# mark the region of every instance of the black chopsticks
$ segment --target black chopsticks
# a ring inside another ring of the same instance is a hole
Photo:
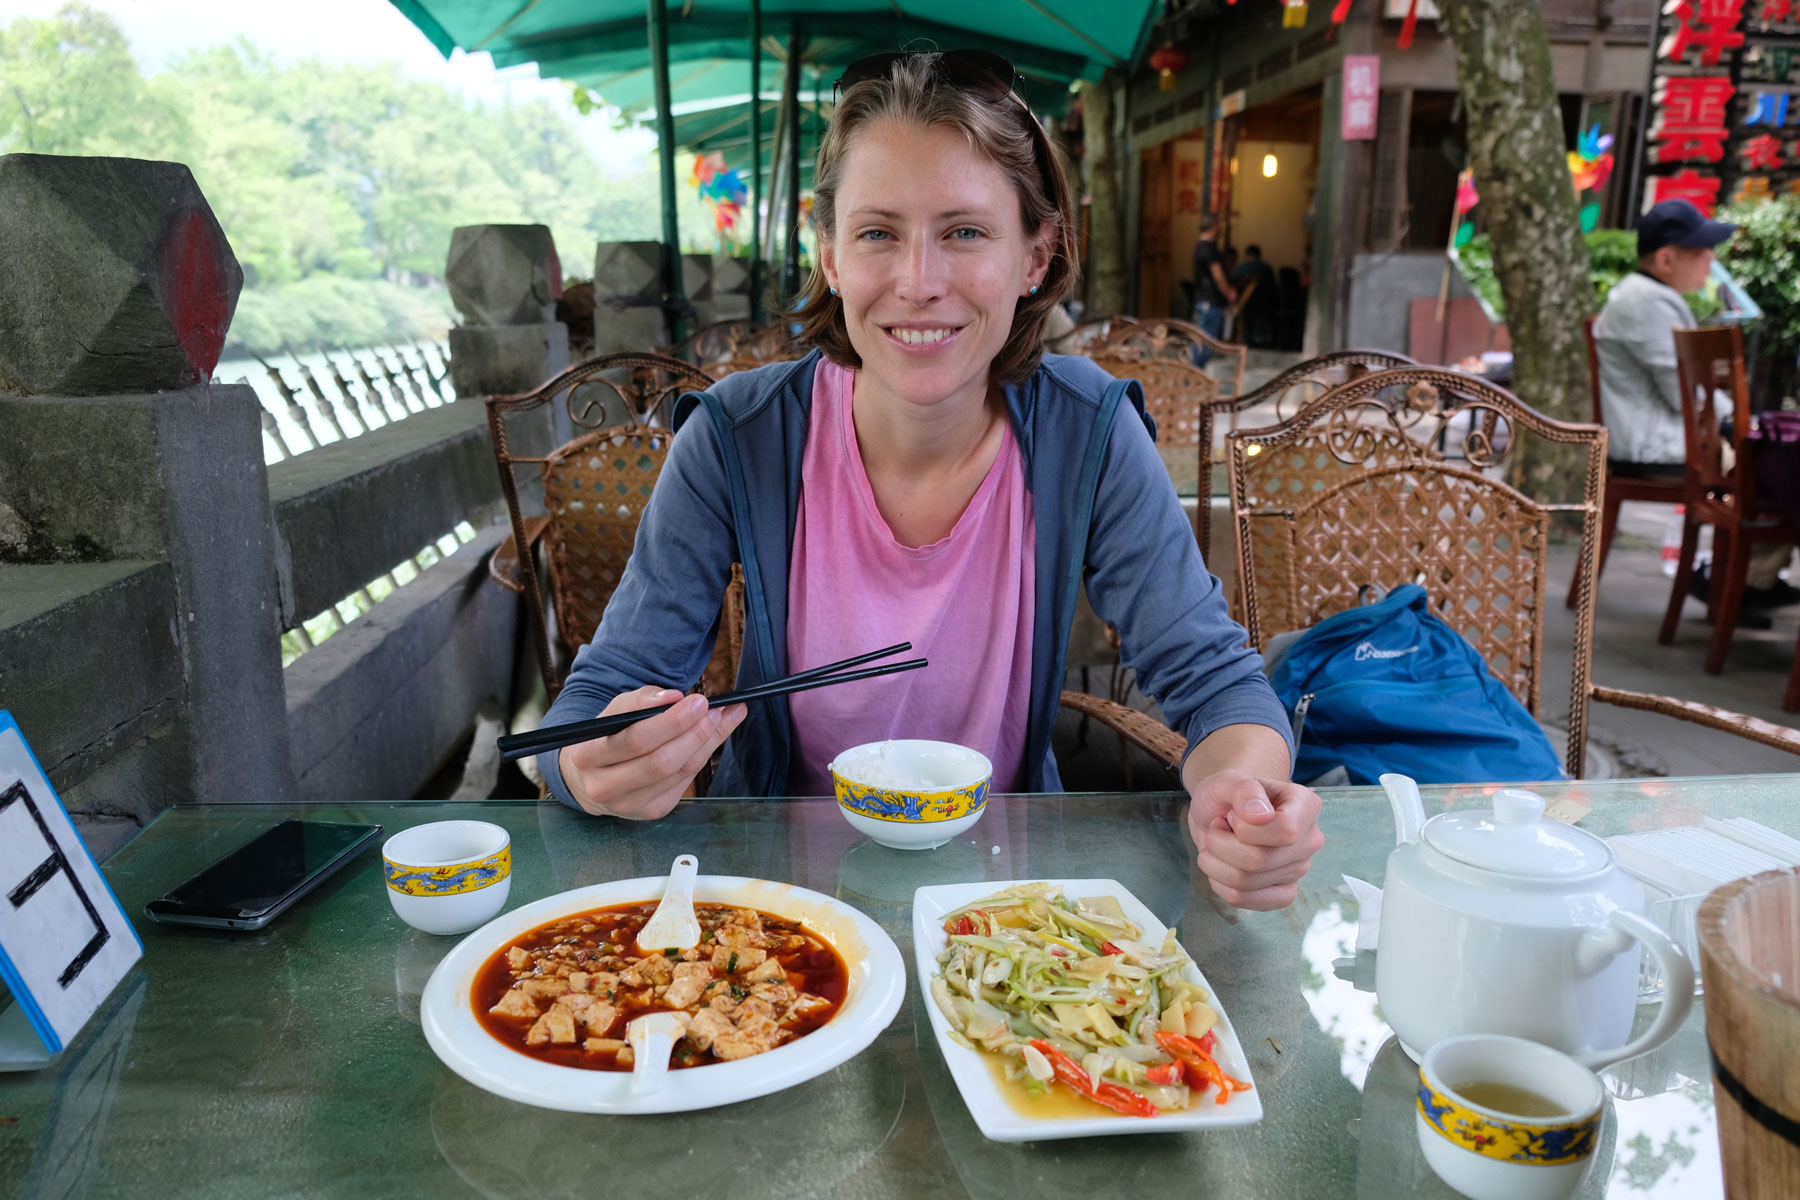
[[[929,664],[922,658],[858,670],[851,669],[913,648],[909,641],[765,683],[709,699],[710,709],[922,668]],[[673,703],[499,737],[497,743],[504,761],[560,748],[615,733],[637,722],[673,708]]]

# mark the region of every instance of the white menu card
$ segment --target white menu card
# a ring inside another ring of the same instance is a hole
[[[44,1065],[70,1043],[144,951],[139,938],[74,827],[10,713],[0,709],[0,974],[14,1002],[0,1011],[0,1070],[28,1069]]]

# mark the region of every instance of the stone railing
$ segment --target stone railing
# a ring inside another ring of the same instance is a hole
[[[482,405],[443,403],[266,466],[264,409],[250,387],[209,383],[241,284],[241,271],[185,166],[132,160],[13,155],[0,158],[0,377],[0,705],[12,710],[70,809],[102,848],[170,803],[388,799],[412,796],[441,767],[484,703],[510,701],[519,617],[517,597],[487,581],[485,559],[506,534]],[[528,390],[566,363],[566,336],[543,309],[505,312],[496,299],[507,289],[536,294],[555,276],[554,251],[542,226],[460,230],[448,274],[468,326],[452,332],[456,394]],[[280,634],[384,577],[434,543],[448,554],[283,671]],[[516,436],[551,446],[549,423]]]

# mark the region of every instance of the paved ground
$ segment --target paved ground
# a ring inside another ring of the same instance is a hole
[[[1682,622],[1671,645],[1659,645],[1655,639],[1669,596],[1671,583],[1661,572],[1659,547],[1671,510],[1667,506],[1627,504],[1622,514],[1619,539],[1601,577],[1597,603],[1593,674],[1596,682],[1615,687],[1667,694],[1718,706],[1785,725],[1800,726],[1800,714],[1782,712],[1780,705],[1800,629],[1800,607],[1776,612],[1773,630],[1737,630],[1722,674],[1706,675],[1703,662],[1711,630],[1700,601],[1687,599]],[[1691,775],[1800,771],[1800,757],[1672,718],[1595,704],[1589,717],[1595,741],[1621,752],[1626,774]],[[1547,717],[1566,714],[1566,699],[1551,708],[1550,696],[1566,697],[1574,615],[1560,604],[1574,565],[1571,548],[1552,555],[1551,591],[1556,598],[1547,615],[1544,694]]]

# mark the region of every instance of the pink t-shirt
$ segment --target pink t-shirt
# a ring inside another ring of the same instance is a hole
[[[828,765],[838,753],[855,745],[892,738],[946,739],[980,750],[993,762],[995,791],[1015,791],[1020,781],[1029,710],[1034,601],[1034,518],[1019,450],[1009,423],[997,458],[948,537],[925,547],[908,547],[896,539],[878,509],[859,451],[852,415],[853,372],[821,358],[816,370],[789,582],[788,669],[801,671],[902,641],[914,643],[910,656],[930,659],[926,669],[793,694],[789,699],[795,735],[789,784],[797,795],[831,795]]]

